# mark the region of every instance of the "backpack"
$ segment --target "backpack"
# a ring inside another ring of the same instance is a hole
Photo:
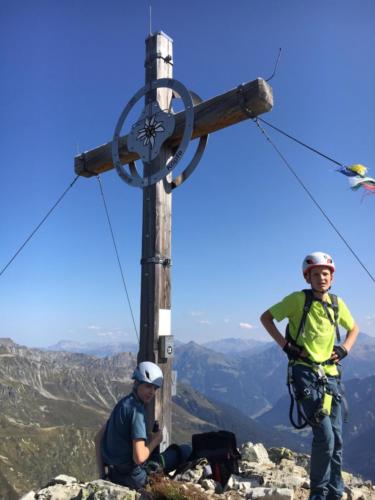
[[[237,448],[235,433],[223,430],[215,432],[209,432],[192,435],[192,459],[206,458],[211,467],[212,473],[212,478],[223,486],[226,484],[231,475],[239,473],[239,461],[241,456]]]

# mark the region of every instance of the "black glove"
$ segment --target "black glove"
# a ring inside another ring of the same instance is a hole
[[[283,350],[287,355],[289,359],[297,359],[301,356],[302,350],[302,348],[298,346],[291,343],[292,342],[287,342],[283,348]]]
[[[333,349],[334,353],[338,356],[339,360],[340,361],[349,354],[348,353],[348,352],[344,346],[340,345],[335,345]]]

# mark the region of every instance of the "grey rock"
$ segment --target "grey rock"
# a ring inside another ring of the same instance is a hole
[[[82,498],[82,487],[78,483],[69,485],[63,484],[57,484],[44,488],[38,492],[36,498],[39,500],[71,500],[75,499]]]
[[[268,455],[271,461],[275,463],[275,464],[279,464],[280,463],[282,459],[288,459],[293,460],[295,457],[295,453],[289,449],[288,448],[280,447],[279,448],[275,447],[272,447],[268,449]]]
[[[247,459],[240,461],[240,472],[230,477],[223,491],[221,484],[206,476],[204,471],[208,461],[204,459],[174,478],[182,482],[181,486],[190,496],[192,489],[209,499],[236,500],[248,499],[253,500],[280,500],[307,499],[308,495],[309,482],[308,473],[305,466],[308,462],[308,457],[285,449],[275,449],[268,454],[263,445],[248,443],[242,448],[242,456]],[[80,483],[74,478],[65,475],[61,475],[56,477],[45,487],[36,493],[32,491],[25,495],[21,500],[81,500],[85,499],[96,500],[140,500],[144,497],[135,491],[103,480],[98,480],[85,483]],[[343,473],[344,482],[346,486],[343,500],[375,500],[375,489],[371,482],[364,482],[359,478],[347,473]],[[273,458],[272,462],[269,457]]]
[[[346,489],[347,496],[347,500],[375,500],[375,490],[371,491],[372,488],[369,488],[365,486],[366,487],[358,487]]]
[[[175,477],[176,480],[181,481],[191,482],[196,484],[205,478],[205,467],[206,467],[208,463],[206,459],[201,459],[199,463],[195,464],[194,468],[190,469],[187,470],[180,474],[177,474]]]
[[[71,485],[78,482],[76,478],[62,474],[60,474],[47,483],[46,487],[55,485],[59,484],[64,485]]]
[[[174,478],[179,481],[183,481],[195,483],[198,483],[201,479],[203,475],[203,468],[198,468],[194,469],[190,469],[181,474],[178,475]]]
[[[31,491],[29,492],[20,498],[20,500],[35,500],[36,496],[36,493],[33,491]]]
[[[258,500],[262,499],[273,500],[293,500],[294,496],[294,491],[286,488],[256,488],[252,490],[249,496],[245,497],[253,500],[257,499]]]
[[[20,500],[80,500],[86,498],[90,498],[90,500],[138,500],[141,496],[136,491],[104,480],[98,480],[87,483],[78,483],[77,479],[62,475],[55,478],[45,487],[40,490],[36,493],[32,491],[28,493]]]
[[[214,480],[210,479],[202,479],[200,482],[201,485],[204,490],[209,491],[215,491],[216,489],[216,484],[217,484]]]
[[[85,492],[87,496],[93,499],[98,500],[135,500],[139,499],[141,495],[134,490],[130,489],[126,487],[115,484],[108,481],[100,480],[96,480],[85,484]]]
[[[225,489],[228,490],[236,490],[242,493],[250,493],[252,489],[259,486],[258,482],[254,481],[247,477],[243,477],[238,475],[231,475],[228,481]]]
[[[295,490],[301,488],[306,488],[309,484],[307,473],[303,467],[296,465],[294,461],[286,459],[282,459],[278,467],[275,467],[264,476],[264,486],[269,487],[286,488]]]
[[[245,461],[251,462],[266,463],[270,462],[269,456],[267,451],[263,444],[259,443],[255,444],[248,442],[242,446],[240,451],[242,460]]]

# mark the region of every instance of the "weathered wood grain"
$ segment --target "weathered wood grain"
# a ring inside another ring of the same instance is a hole
[[[161,359],[158,352],[159,314],[160,309],[171,310],[171,284],[170,267],[148,262],[150,258],[159,256],[171,260],[171,247],[172,193],[166,191],[163,180],[143,189],[142,257],[141,274],[140,347],[139,345],[138,362],[146,360],[156,362],[163,371],[164,379],[163,387],[157,392],[153,406],[148,404],[147,413],[148,431],[151,431],[154,420],[158,420],[166,438],[162,447],[168,447],[171,434],[172,419],[171,421],[172,390],[171,379],[172,359]],[[146,39],[146,83],[156,78],[172,78],[173,65],[168,62],[172,57],[172,40],[161,32]],[[150,175],[161,168],[172,154],[168,147],[162,147],[161,153],[147,168],[146,175]],[[171,91],[167,89],[157,89],[157,100],[162,109],[168,108],[172,97]]]
[[[194,139],[272,110],[273,102],[272,88],[263,79],[259,78],[253,81],[246,83],[230,91],[202,102],[194,107],[195,117],[192,139]],[[78,175],[89,177],[104,172],[113,168],[111,149],[111,141],[103,145],[75,157],[75,171]],[[186,114],[182,111],[176,114],[176,126],[173,134],[166,143],[166,147],[173,148],[178,144],[182,137]],[[139,159],[138,154],[127,151],[127,136],[122,136],[119,144],[120,154],[120,159],[123,164]],[[165,92],[165,89],[159,89],[158,92]]]

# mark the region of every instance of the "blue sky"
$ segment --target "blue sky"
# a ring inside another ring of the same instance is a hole
[[[334,291],[345,299],[362,330],[375,336],[374,284],[304,192],[253,123],[248,121],[212,134],[198,169],[173,195],[172,286],[172,329],[177,339],[202,341],[228,337],[267,339],[257,320],[265,309],[291,291],[304,288],[300,263],[307,252],[323,250],[333,255],[337,268]],[[0,268],[6,263],[74,177],[73,156],[110,140],[120,113],[134,93],[144,85],[145,40],[149,27],[149,1],[55,0],[2,0],[0,7],[0,103],[1,107]],[[373,66],[375,5],[372,0],[262,1],[152,1],[152,31],[164,30],[174,41],[174,77],[206,99],[231,89],[244,82],[271,75],[280,46],[283,50],[276,75],[270,83],[274,92],[274,109],[263,118],[341,162],[366,164],[375,178],[375,70]],[[135,335],[124,293],[96,179],[80,178],[60,205],[0,279],[0,334],[27,345],[48,346],[61,339],[88,340],[111,337],[135,341]],[[374,228],[375,198],[350,191],[347,179],[335,171],[335,166],[268,129],[269,134],[345,238],[374,276],[375,233]],[[127,186],[113,170],[101,177],[138,326],[140,286],[141,191]]]

